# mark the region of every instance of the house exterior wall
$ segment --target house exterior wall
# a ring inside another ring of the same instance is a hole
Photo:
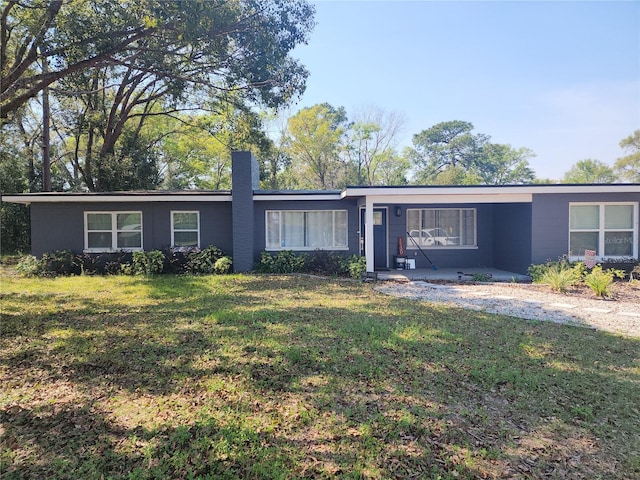
[[[494,267],[499,269],[517,273],[526,274],[531,262],[531,253],[532,211],[531,204],[493,204],[494,220],[493,245],[494,249]]]
[[[416,268],[431,268],[431,265],[417,248],[412,249],[410,243],[407,239],[407,220],[406,209],[437,208],[476,208],[476,229],[477,247],[461,248],[421,248],[433,263],[439,267],[473,267],[477,268],[492,267],[494,263],[494,251],[493,247],[494,235],[494,218],[493,205],[489,204],[405,204],[401,206],[402,213],[400,217],[395,216],[395,205],[387,205],[389,212],[388,218],[389,240],[389,265],[393,265],[393,256],[397,254],[398,237],[402,237],[405,242],[405,249],[407,257],[416,259]]]
[[[605,194],[590,193],[584,194],[534,194],[532,203],[531,238],[531,263],[536,264],[543,263],[548,260],[556,260],[560,257],[568,254],[569,230],[569,203],[574,202],[591,202],[595,203],[610,202],[640,202],[640,194],[634,193],[620,193],[612,192]]]
[[[200,248],[213,245],[232,255],[231,206],[229,202],[179,202],[75,203],[35,203],[31,205],[32,253],[37,256],[56,250],[71,250],[79,254],[84,248],[84,212],[99,211],[142,211],[143,247],[145,251],[156,249],[167,249],[171,243],[171,211],[200,211]]]

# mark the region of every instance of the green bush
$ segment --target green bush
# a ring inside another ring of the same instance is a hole
[[[584,283],[592,289],[596,296],[601,297],[605,297],[610,295],[610,289],[615,277],[624,278],[626,274],[623,270],[608,269],[604,271],[601,265],[596,265],[584,278]]]
[[[214,265],[214,269],[215,273],[220,274],[226,274],[231,273],[232,269],[232,260],[229,256],[225,256],[220,258],[216,261]]]
[[[571,266],[567,263],[556,263],[556,264],[549,266],[535,282],[549,285],[552,289],[560,292],[564,292],[581,280],[581,273],[583,270],[583,264]]]
[[[361,279],[365,276],[366,272],[366,257],[357,255],[352,255],[349,259],[348,268],[349,274],[352,278]]]
[[[27,277],[36,276],[40,275],[42,267],[40,260],[36,257],[32,255],[25,255],[20,258],[16,266],[16,270],[22,275]]]
[[[271,254],[267,252],[262,252],[260,261],[257,267],[257,271],[264,273],[299,273],[308,272],[308,255],[303,253],[299,254],[289,250],[285,250],[275,254]]]
[[[60,250],[62,251],[57,251],[45,253],[40,260],[42,265],[42,269],[45,274],[54,275],[61,275],[80,274],[80,269],[75,254],[69,250]]]
[[[186,263],[184,267],[185,273],[198,274],[209,274],[216,273],[215,265],[218,260],[225,256],[224,252],[214,245],[211,245],[202,250],[196,250],[186,253]]]
[[[309,272],[326,274],[327,275],[345,275],[348,271],[348,264],[345,258],[345,256],[337,253],[323,250],[316,250],[307,256],[306,267]]]
[[[158,250],[153,250],[148,252],[142,251],[137,251],[133,252],[132,273],[139,275],[144,275],[148,276],[162,273],[165,259],[164,254]]]
[[[316,250],[311,254],[301,253],[297,253],[288,250],[276,253],[262,252],[260,262],[255,266],[256,271],[263,273],[274,273],[278,274],[287,273],[313,273],[336,276],[350,276],[354,278],[363,278],[366,272],[366,258],[358,255],[353,255],[349,256],[339,253],[327,251]]]

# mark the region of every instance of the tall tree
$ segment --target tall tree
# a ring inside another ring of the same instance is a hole
[[[628,137],[622,140],[619,145],[622,149],[627,150],[629,154],[616,160],[614,168],[620,178],[632,182],[640,183],[640,130],[637,130]]]
[[[342,137],[347,121],[345,109],[341,107],[336,109],[327,103],[323,103],[300,110],[297,114],[289,119],[287,133],[287,149],[292,160],[292,168],[296,170],[298,183],[297,187],[327,189],[344,187],[344,165],[340,159],[339,153]]]
[[[281,0],[219,0],[172,2],[160,0],[146,0],[138,2],[123,2],[119,0],[9,0],[4,5],[0,22],[0,115],[5,119],[35,96],[44,88],[71,74],[107,65],[138,69],[161,78],[170,78],[179,83],[211,88],[215,92],[235,90],[244,92],[247,97],[271,105],[277,105],[303,90],[307,71],[288,55],[296,45],[306,42],[308,33],[313,25],[314,8],[303,0],[292,2]],[[40,67],[42,58],[52,67],[45,73]]]
[[[181,118],[182,128],[164,140],[161,157],[163,158],[164,188],[175,189],[193,188],[215,190],[231,188],[231,151],[236,150],[250,150],[255,153],[259,162],[263,162],[264,157],[272,152],[272,142],[264,133],[260,116],[249,110],[230,108],[219,114],[208,114]]]
[[[563,183],[589,184],[596,183],[612,183],[617,180],[617,176],[611,167],[600,161],[592,159],[587,159],[576,162],[565,174],[562,179]]]
[[[488,143],[483,148],[481,160],[477,166],[477,172],[481,179],[481,183],[489,185],[519,184],[532,183],[535,177],[534,171],[529,166],[528,159],[536,156],[531,150],[526,148],[514,149],[509,145]]]
[[[458,183],[476,183],[478,178],[474,171],[482,155],[483,147],[488,143],[489,137],[482,134],[472,134],[473,123],[461,121],[446,121],[438,124],[413,136],[413,147],[407,151],[416,169],[416,182],[429,184]]]
[[[238,104],[277,107],[288,102],[304,89],[308,71],[289,55],[295,46],[306,41],[313,24],[314,9],[306,1],[262,0],[168,2],[163,0],[146,0],[139,2],[122,2],[118,0],[18,0],[4,4],[0,25],[2,67],[0,82],[0,113],[5,122],[14,121],[20,110],[45,87],[50,86],[58,102],[73,106],[76,116],[66,127],[59,125],[58,134],[62,137],[72,135],[74,146],[70,169],[75,179],[81,179],[86,190],[97,191],[125,188],[153,188],[158,181],[152,157],[144,154],[145,140],[141,136],[147,118],[159,115],[173,115],[185,109],[213,108],[217,112],[230,97]],[[52,66],[46,71],[41,68],[43,64]]]
[[[411,160],[416,168],[416,181],[420,183],[433,184],[508,184],[529,183],[534,180],[534,174],[528,163],[528,159],[536,155],[527,148],[514,149],[509,145],[488,143],[490,139],[488,135],[472,133],[473,126],[470,122],[450,121],[440,123],[413,136],[414,147],[407,149],[406,154]]]
[[[381,109],[367,106],[354,114],[354,122],[347,131],[345,142],[344,151],[350,165],[354,172],[356,185],[375,185],[384,183],[381,173],[383,165],[389,169],[389,162],[398,158],[395,151],[395,144],[404,124],[404,120],[402,116],[394,112],[386,112]]]

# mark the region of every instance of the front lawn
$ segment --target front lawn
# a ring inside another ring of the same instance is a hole
[[[358,282],[297,276],[107,277],[82,276],[50,279],[27,279],[14,276],[5,268],[1,277],[2,311],[0,413],[2,417],[1,478],[109,479],[222,478],[637,478],[640,474],[640,340],[587,329],[528,321],[387,297]]]

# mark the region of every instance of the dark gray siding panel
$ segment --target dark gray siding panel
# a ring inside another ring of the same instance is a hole
[[[77,253],[83,252],[84,244],[84,221],[83,210],[74,205],[32,203],[31,208],[31,224],[32,254],[39,257],[44,253],[57,250],[71,250]]]
[[[531,263],[531,204],[495,204],[494,209],[494,264],[495,268],[518,273],[526,274],[528,267]]]
[[[201,247],[216,245],[227,253],[232,253],[231,206],[229,202],[169,202],[153,203],[134,202],[130,203],[88,203],[32,204],[32,253],[38,256],[50,251],[68,249],[80,254],[84,248],[84,211],[141,211],[143,219],[143,250],[167,249],[171,242],[171,211],[178,210],[200,211]]]
[[[640,202],[640,195],[636,193],[614,193],[596,194],[539,194],[533,195],[532,210],[532,263],[537,264],[550,260],[555,260],[568,253],[569,232],[569,203],[574,202]]]
[[[400,217],[395,216],[395,205],[389,205],[389,265],[393,265],[393,256],[397,254],[398,236],[406,240],[407,223],[406,216],[406,210],[416,208],[475,208],[477,212],[476,222],[477,226],[477,248],[449,249],[442,248],[438,249],[423,249],[426,255],[436,266],[445,268],[472,267],[480,268],[493,266],[494,260],[493,256],[494,252],[493,245],[494,232],[493,225],[494,220],[493,205],[485,204],[445,204],[441,205],[429,204],[410,204],[401,206],[402,212]],[[416,260],[416,268],[430,268],[431,265],[418,249],[412,249],[405,245],[407,255]]]
[[[287,201],[255,201],[255,217],[254,260],[258,261],[260,257],[260,253],[265,250],[266,242],[266,210],[347,210],[348,222],[348,251],[340,250],[346,254],[359,254],[359,220],[357,204],[355,200],[346,199],[333,201],[332,200],[312,201],[297,200]]]

